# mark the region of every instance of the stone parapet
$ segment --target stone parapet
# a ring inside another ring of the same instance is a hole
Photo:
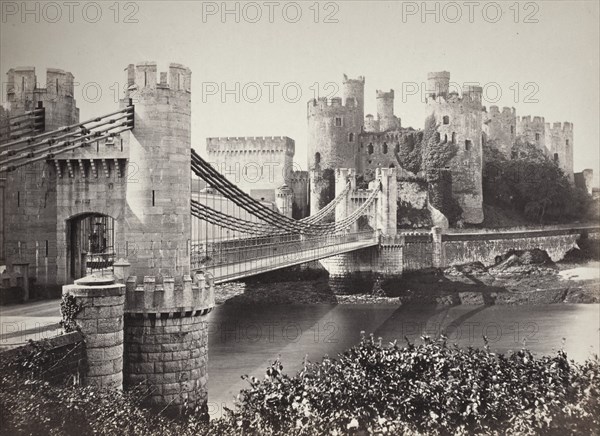
[[[125,312],[131,315],[138,314],[142,316],[160,315],[177,316],[188,316],[208,313],[214,306],[214,287],[211,279],[206,280],[203,275],[197,274],[195,284],[189,275],[184,276],[182,283],[176,286],[174,278],[170,277],[157,278],[153,276],[145,276],[140,284],[136,276],[130,276],[126,282],[126,295]]]

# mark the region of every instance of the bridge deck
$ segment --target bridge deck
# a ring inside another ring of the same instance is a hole
[[[210,257],[215,257],[214,264],[201,265],[193,261],[192,270],[201,270],[212,275],[216,284],[232,281],[259,274],[333,256],[369,247],[378,245],[379,241],[373,232],[365,232],[321,237],[303,240],[296,237],[289,240],[280,240],[270,243],[246,247],[242,246],[230,246],[225,248],[221,246],[216,250],[213,246],[209,251]]]

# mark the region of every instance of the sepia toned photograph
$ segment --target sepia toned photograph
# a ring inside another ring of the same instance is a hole
[[[469,436],[600,436],[600,4],[595,0],[410,1],[390,0],[206,1],[196,0],[0,1],[0,435],[222,436]]]

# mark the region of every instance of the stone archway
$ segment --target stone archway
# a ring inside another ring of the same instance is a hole
[[[71,281],[96,272],[105,273],[111,273],[116,254],[115,245],[115,220],[110,216],[99,213],[84,213],[68,219],[66,224],[66,242],[67,278]]]

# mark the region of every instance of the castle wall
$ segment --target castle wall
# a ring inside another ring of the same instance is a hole
[[[449,163],[452,176],[452,192],[463,211],[462,217],[465,222],[472,223],[481,223],[483,219],[482,162],[483,155],[482,142],[482,122],[481,87],[473,87],[464,89],[462,98],[450,93],[446,98],[442,96],[428,97],[427,102],[429,110],[434,116],[442,142],[450,142],[454,140],[458,147],[457,155]]]
[[[377,168],[387,168],[394,167],[399,169],[399,173],[400,177],[408,175],[408,172],[401,167],[403,163],[398,155],[401,145],[415,146],[419,142],[418,133],[410,127],[386,132],[364,132],[359,135],[358,158],[358,168],[359,172],[373,171]]]
[[[503,153],[506,157],[510,158],[512,146],[514,145],[516,139],[517,131],[516,111],[514,108],[504,107],[501,113],[497,106],[490,106],[490,107],[485,120],[487,127],[487,134],[488,140],[493,142],[497,149]]]
[[[517,117],[517,135],[523,142],[527,142],[534,145],[543,152],[547,154],[548,150],[546,142],[547,139],[546,134],[546,126],[544,117],[534,116],[536,117],[526,116],[521,117]]]
[[[207,154],[209,163],[230,180],[247,193],[260,200],[275,201],[275,190],[284,184],[289,183],[293,169],[293,160],[295,152],[295,143],[293,139],[286,137],[224,137],[222,138],[207,138]]]
[[[590,196],[592,195],[594,186],[593,185],[593,169],[584,169],[583,171],[574,174],[574,182],[576,186],[580,188],[585,190]]]

